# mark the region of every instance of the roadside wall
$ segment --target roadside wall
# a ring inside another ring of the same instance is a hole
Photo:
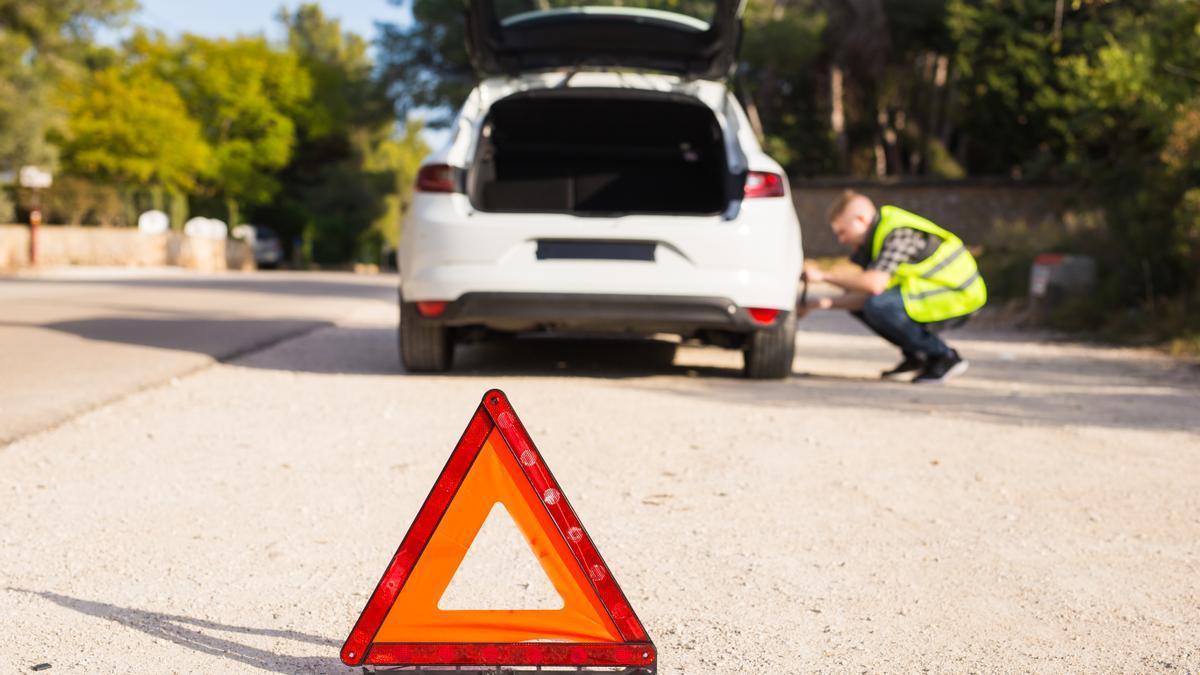
[[[175,232],[153,235],[144,234],[135,229],[68,226],[45,226],[39,229],[38,248],[39,266],[110,266],[133,267],[176,266],[198,271],[249,270],[255,269],[251,246],[236,240],[214,240],[189,237]],[[15,269],[28,266],[29,228],[21,225],[0,225],[0,269]]]
[[[0,225],[0,270],[13,269],[26,266],[28,262],[29,241],[27,227],[14,225]]]
[[[794,180],[792,184],[794,202],[802,227],[806,257],[834,257],[848,254],[836,241],[825,222],[826,207],[843,191],[850,188],[865,194],[881,204],[892,204],[923,215],[955,232],[971,246],[985,245],[1015,233],[1038,231],[1044,235],[1065,232],[1081,199],[1077,193],[1063,188],[1024,184],[1010,181],[976,180],[945,182],[883,182],[836,180]],[[144,235],[133,229],[66,226],[42,227],[39,240],[40,263],[47,265],[174,266],[201,271],[244,270],[254,269],[252,248],[238,240],[217,241],[191,238],[175,232],[159,235]],[[0,270],[28,266],[28,227],[17,225],[0,225]]]
[[[1017,183],[1010,181],[899,182],[891,183],[855,181],[796,181],[792,183],[793,195],[802,228],[806,257],[830,257],[846,255],[848,251],[837,242],[829,228],[825,216],[826,208],[846,189],[852,189],[868,196],[879,204],[891,204],[919,214],[951,230],[971,246],[986,244],[1015,231],[1066,230],[1066,223],[1072,220],[1071,212],[1080,200],[1078,193],[1064,188]]]

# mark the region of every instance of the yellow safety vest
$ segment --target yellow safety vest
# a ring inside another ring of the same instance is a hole
[[[894,206],[882,206],[872,245],[872,260],[877,259],[887,235],[899,228],[911,228],[937,237],[943,241],[931,256],[919,262],[901,264],[894,272],[889,288],[899,287],[906,311],[913,320],[922,323],[934,323],[968,315],[983,307],[987,300],[986,286],[974,258],[958,237],[924,218]]]

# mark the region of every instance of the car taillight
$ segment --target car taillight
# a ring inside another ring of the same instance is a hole
[[[427,301],[416,303],[419,314],[425,318],[436,318],[441,316],[445,313],[448,303],[444,301]]]
[[[747,176],[744,192],[744,199],[756,198],[783,197],[786,193],[784,182],[782,176],[773,173],[750,171]]]
[[[748,313],[754,322],[761,325],[768,325],[772,324],[780,313],[780,310],[767,308],[749,308]]]
[[[453,167],[443,164],[423,166],[418,173],[416,181],[416,190],[423,192],[432,192],[449,193],[457,191],[457,181]]]

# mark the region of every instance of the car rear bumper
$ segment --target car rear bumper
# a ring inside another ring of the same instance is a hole
[[[398,256],[404,296],[411,301],[454,301],[469,293],[594,294],[730,299],[739,307],[793,308],[800,268],[799,228],[790,202],[783,200],[758,200],[767,203],[747,204],[734,221],[717,216],[637,215],[589,218],[558,214],[483,213],[472,210],[464,195],[417,194],[406,222]],[[547,246],[591,247],[593,255],[586,259],[575,251],[548,251]]]
[[[479,292],[463,294],[458,300],[449,303],[439,317],[421,319],[449,326],[484,326],[495,330],[516,331],[544,330],[622,332],[643,334],[662,333],[690,334],[704,329],[734,332],[747,332],[771,327],[786,319],[788,313],[780,312],[771,323],[761,323],[752,318],[746,307],[741,307],[728,298],[560,293],[503,293]]]

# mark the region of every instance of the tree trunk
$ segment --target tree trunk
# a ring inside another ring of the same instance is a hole
[[[1065,5],[1065,0],[1056,0],[1055,14],[1052,32],[1052,42],[1054,51],[1057,52],[1061,49],[1062,34]]]
[[[172,190],[170,194],[171,209],[170,214],[170,224],[171,228],[177,231],[182,231],[184,223],[187,221],[189,214],[188,196],[179,190]]]
[[[878,108],[877,119],[878,128],[877,137],[883,144],[877,147],[877,175],[881,177],[891,174],[901,174],[897,143],[897,134],[889,119],[889,113],[881,103]],[[880,146],[882,150],[883,172],[879,172],[880,154]]]
[[[226,203],[228,218],[229,218],[228,225],[230,232],[235,227],[240,224],[240,210],[237,201],[232,198],[227,197],[225,201]]]
[[[122,218],[124,226],[136,226],[138,218],[138,211],[135,192],[131,189],[121,187]]]
[[[753,131],[761,144],[765,141],[765,135],[762,122],[756,102],[753,94],[746,83],[744,74],[740,72],[737,75],[739,86],[743,94],[744,103],[746,112]]]
[[[164,189],[161,185],[155,185],[151,187],[151,205],[154,210],[162,212],[165,208]]]
[[[957,103],[957,85],[958,73],[948,64],[947,71],[946,86],[942,97],[940,119],[941,126],[939,136],[943,146],[949,151],[954,131],[955,107]]]
[[[830,92],[831,104],[830,125],[834,135],[838,155],[839,169],[844,172],[847,168],[849,163],[849,154],[848,141],[845,126],[844,73],[840,65],[834,64],[830,66]]]

